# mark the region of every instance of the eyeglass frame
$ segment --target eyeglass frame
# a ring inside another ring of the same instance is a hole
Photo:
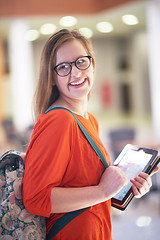
[[[69,75],[71,73],[72,69],[72,64],[74,64],[75,65],[77,69],[81,70],[85,70],[89,68],[91,64],[91,62],[92,56],[88,55],[90,56],[84,56],[78,57],[75,61],[69,62],[64,62],[59,64],[52,68],[52,70],[54,70],[57,74],[57,75],[61,77],[65,77]],[[62,64],[69,64],[70,68],[69,74],[68,72],[67,74],[63,76],[58,74],[57,69],[57,67],[61,65]],[[81,58],[83,58],[86,57],[89,59],[89,66],[86,68],[80,69],[76,64],[77,60]]]

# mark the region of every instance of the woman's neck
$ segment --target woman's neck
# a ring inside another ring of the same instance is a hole
[[[79,100],[76,99],[74,100],[67,99],[67,100],[59,98],[54,104],[55,105],[59,105],[65,107],[69,109],[73,112],[84,117],[84,118],[88,118],[87,109],[87,104],[88,100],[87,99]]]

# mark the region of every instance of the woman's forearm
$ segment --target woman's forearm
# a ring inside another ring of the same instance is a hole
[[[106,201],[107,199],[104,193],[98,185],[96,186],[85,187],[73,188],[66,188],[56,187],[52,189],[51,197],[52,201],[52,213],[60,213],[73,211],[84,208],[89,207],[96,204]]]

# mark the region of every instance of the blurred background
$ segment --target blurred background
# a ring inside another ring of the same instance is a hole
[[[92,41],[96,59],[96,67],[95,82],[89,103],[89,110],[99,119],[101,138],[111,157],[112,163],[126,143],[130,143],[156,149],[160,149],[160,68],[159,64],[160,48],[160,0],[92,0],[83,0],[79,1],[69,0],[56,1],[52,0],[30,0],[26,1],[16,0],[8,1],[0,0],[0,154],[11,149],[26,151],[34,123],[32,115],[32,100],[38,77],[41,52],[45,42],[52,33],[63,28],[78,29]],[[160,172],[152,177],[153,185],[150,193],[141,199],[134,199],[124,212],[112,209],[113,234],[113,240],[134,239],[158,240],[160,235]]]

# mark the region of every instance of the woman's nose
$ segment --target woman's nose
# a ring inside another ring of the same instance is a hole
[[[80,70],[74,65],[72,65],[71,75],[74,76],[79,76],[81,74],[81,70]]]

